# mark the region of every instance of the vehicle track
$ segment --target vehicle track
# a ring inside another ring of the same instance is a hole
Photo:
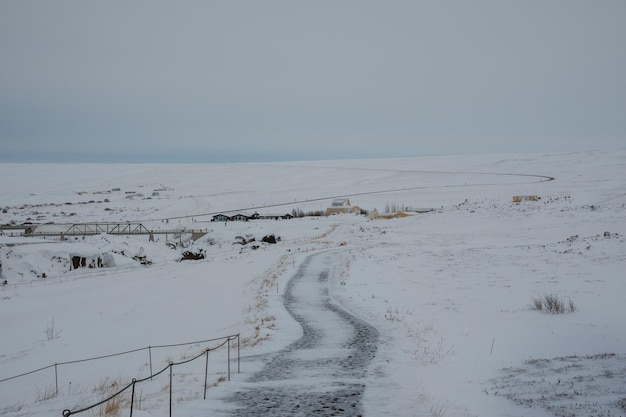
[[[395,188],[365,191],[361,192],[352,192],[345,194],[278,203],[224,210],[219,212],[199,213],[192,215],[186,215],[146,220],[143,222],[154,221],[184,219],[193,217],[212,216],[221,213],[241,212],[278,207],[291,206],[300,203],[307,203],[327,201],[337,198],[353,197],[380,194],[445,188],[468,187],[467,181],[462,182],[431,186],[412,186],[404,187],[400,190]],[[536,174],[521,174],[501,172],[439,171],[403,170],[388,169],[337,167],[332,168],[355,171],[385,171],[411,173],[461,175],[468,174],[472,175],[491,176],[521,177],[533,179],[532,183],[538,183],[554,181],[556,177]],[[496,184],[487,182],[481,183],[471,183],[472,186],[489,186]],[[498,183],[498,185],[504,185],[504,183]]]
[[[303,336],[282,350],[262,358],[264,367],[244,383],[242,390],[224,400],[232,407],[229,415],[240,416],[363,416],[362,398],[369,364],[376,354],[379,335],[376,329],[364,321],[350,314],[335,303],[329,293],[329,280],[339,252],[322,252],[308,257],[288,283],[284,297],[284,303],[287,310],[302,327]]]

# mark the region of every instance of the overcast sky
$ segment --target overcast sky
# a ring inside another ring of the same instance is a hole
[[[626,144],[626,1],[557,0],[393,1],[134,1],[1,0],[0,9],[0,161],[144,161],[199,162],[296,160],[508,152],[544,152],[624,148]]]

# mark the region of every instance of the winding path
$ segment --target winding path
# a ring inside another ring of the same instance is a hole
[[[242,385],[242,390],[224,400],[233,407],[230,415],[237,416],[361,416],[363,412],[361,401],[365,388],[364,381],[368,371],[368,365],[375,355],[379,336],[377,330],[362,320],[353,316],[334,303],[329,293],[328,285],[339,251],[318,253],[308,257],[288,283],[284,298],[285,307],[303,328],[303,336],[282,350],[262,358],[264,364],[263,368]]]

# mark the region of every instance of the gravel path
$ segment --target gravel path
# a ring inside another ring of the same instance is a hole
[[[278,352],[263,358],[264,368],[243,384],[243,389],[225,400],[233,407],[230,415],[241,416],[359,416],[363,414],[361,402],[364,391],[368,365],[376,353],[379,335],[375,328],[350,314],[333,302],[329,294],[328,281],[337,260],[337,253],[326,252],[309,256],[289,282],[284,297],[284,302],[288,311],[303,328],[303,335],[300,339]]]

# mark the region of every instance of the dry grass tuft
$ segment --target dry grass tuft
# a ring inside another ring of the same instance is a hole
[[[46,384],[42,387],[36,386],[37,394],[37,401],[39,402],[48,400],[56,397],[57,395],[56,389],[54,385],[50,384]]]
[[[111,380],[108,378],[104,378],[94,390],[96,392],[100,395],[101,400],[104,400],[108,398],[108,401],[90,410],[93,417],[119,416],[124,403],[124,399],[122,395],[114,395],[120,390],[120,384],[118,380]]]
[[[530,308],[537,311],[543,311],[547,313],[554,314],[572,313],[576,311],[577,307],[571,298],[568,299],[567,303],[562,300],[558,295],[554,294],[547,294],[540,297],[533,297]]]

